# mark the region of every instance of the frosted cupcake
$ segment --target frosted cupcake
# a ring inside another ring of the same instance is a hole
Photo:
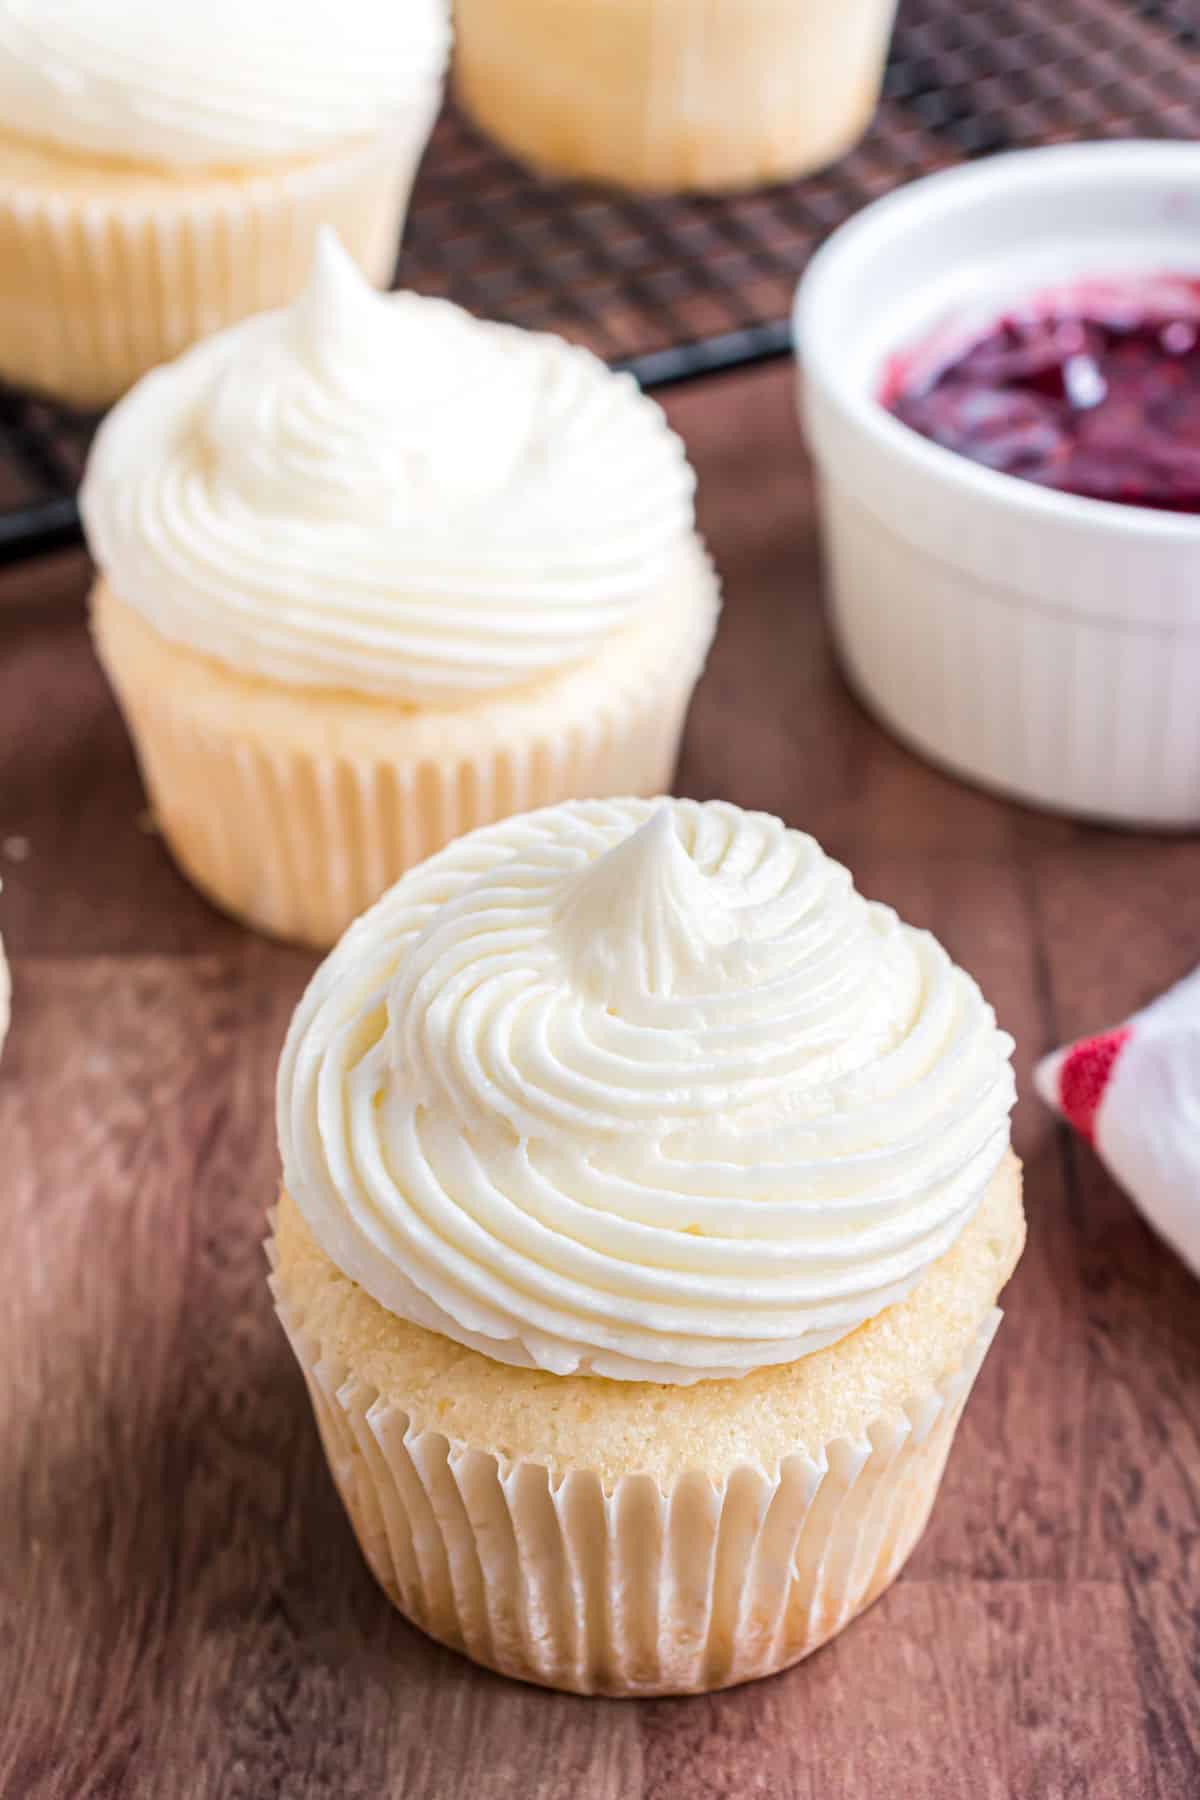
[[[794,178],[836,159],[861,136],[877,104],[896,0],[706,0],[571,0],[457,0],[455,75],[460,97],[479,123],[515,154],[550,171],[646,190],[720,190]]]
[[[449,35],[445,0],[0,0],[0,377],[81,407],[106,405],[143,372],[235,320],[292,299],[304,284],[318,224],[329,220],[373,282],[389,280],[412,179],[438,106]]]
[[[813,1651],[888,1586],[923,1529],[965,1399],[999,1320],[995,1302],[1024,1242],[1019,1168],[1010,1150],[1011,1046],[976,987],[931,937],[865,900],[809,837],[725,804],[626,800],[561,806],[474,833],[410,873],[348,933],[314,978],[291,1026],[277,1082],[284,1188],[271,1249],[278,1309],[307,1380],[332,1471],[371,1568],[403,1613],[433,1636],[510,1675],[582,1692],[687,1693],[770,1674]]]
[[[102,574],[94,593],[95,642],[127,716],[159,823],[184,870],[224,908],[272,933],[325,947],[408,867],[475,825],[569,797],[658,792],[670,783],[685,711],[715,627],[717,586],[693,526],[693,473],[659,409],[627,379],[562,340],[477,321],[442,300],[374,294],[328,237],[304,297],[289,310],[246,322],[148,377],[110,414],[95,443],[81,497],[89,542]]]

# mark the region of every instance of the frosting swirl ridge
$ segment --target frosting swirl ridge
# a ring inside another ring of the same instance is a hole
[[[331,233],[323,235],[307,292],[292,307],[238,325],[147,377],[114,409],[96,437],[81,497],[91,549],[121,598],[166,636],[247,673],[305,687],[345,689],[417,705],[457,705],[529,682],[585,658],[657,594],[694,542],[691,469],[657,406],[589,353],[553,337],[475,320],[446,301],[373,292]]]
[[[741,1374],[823,1348],[903,1296],[964,1227],[1008,1148],[1012,1046],[976,987],[932,938],[857,895],[846,872],[800,832],[723,803],[625,801],[569,804],[475,832],[410,873],[348,933],[314,979],[294,1018],[279,1072],[278,1110],[285,1183],[326,1252],[385,1308],[502,1361],[554,1371],[673,1383]]]
[[[77,153],[171,167],[215,167],[302,158],[416,117],[427,131],[437,105],[450,40],[446,0],[83,0],[0,0],[0,120],[5,131]]]

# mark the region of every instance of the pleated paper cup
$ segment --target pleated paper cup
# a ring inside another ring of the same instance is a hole
[[[182,353],[190,344],[255,312],[284,305],[300,292],[309,273],[317,229],[329,223],[372,282],[383,287],[391,278],[413,178],[437,109],[438,90],[431,86],[428,103],[397,129],[310,160],[258,171],[178,175],[112,164],[91,163],[0,136],[0,378],[78,408],[91,410],[111,403],[147,370]]]
[[[391,1317],[325,1259],[285,1194],[268,1247],[278,1312],[305,1378],[333,1477],[370,1568],[397,1608],[430,1636],[504,1675],[580,1693],[625,1696],[700,1693],[779,1672],[817,1649],[873,1601],[897,1575],[925,1526],[965,1402],[1000,1320],[993,1300],[1020,1253],[1023,1231],[1017,1166],[1011,1161],[963,1238],[907,1300],[807,1363],[735,1381],[673,1389],[509,1370]],[[644,1407],[659,1407],[657,1439],[710,1449],[711,1466],[661,1463],[640,1468],[628,1445],[645,1432]],[[958,1343],[950,1368],[926,1377],[913,1344],[924,1338],[927,1359],[941,1339]],[[779,1421],[797,1389],[795,1439],[780,1449]],[[616,1457],[600,1462],[596,1446],[606,1412]],[[587,1420],[576,1461],[570,1455],[571,1418]],[[814,1416],[840,1424],[828,1437],[811,1439]],[[815,1397],[806,1405],[801,1384],[811,1374]],[[547,1433],[546,1455],[533,1448],[539,1428]],[[761,1432],[762,1460],[746,1450]],[[398,1368],[412,1395],[396,1390]]]
[[[567,9],[558,0],[456,0],[456,75],[459,96],[478,123],[516,156],[551,171],[647,191],[718,190],[794,178],[834,160],[859,139],[877,105],[895,0],[841,0],[836,6],[801,0],[578,0]]]
[[[661,602],[581,665],[489,703],[447,711],[414,710],[367,697],[291,689],[248,678],[161,638],[101,580],[92,598],[96,646],[126,716],[157,822],[182,869],[215,904],[271,935],[325,949],[407,869],[466,832],[499,819],[569,799],[658,794],[670,787],[687,707],[714,632],[718,604],[716,578],[698,546]]]

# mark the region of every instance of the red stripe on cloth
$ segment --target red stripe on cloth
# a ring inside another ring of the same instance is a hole
[[[1059,1075],[1060,1102],[1063,1114],[1079,1133],[1090,1142],[1094,1142],[1096,1115],[1119,1054],[1131,1035],[1131,1027],[1126,1025],[1074,1044],[1064,1059]]]

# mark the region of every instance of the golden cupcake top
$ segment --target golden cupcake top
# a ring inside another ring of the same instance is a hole
[[[621,1379],[690,1383],[792,1361],[837,1340],[904,1296],[964,1230],[1008,1150],[1012,1046],[976,987],[933,938],[858,895],[846,871],[781,821],[718,802],[617,800],[564,805],[472,833],[413,871],[352,928],[315,977],[295,1016],[280,1067],[277,1108],[286,1187],[327,1256],[388,1310],[504,1363]]]
[[[301,158],[388,129],[416,108],[427,112],[436,104],[450,39],[446,0],[0,0],[0,131],[82,155],[183,168],[222,167]]]
[[[692,470],[657,405],[589,353],[554,337],[476,320],[448,302],[407,294],[378,296],[328,231],[321,240],[308,289],[292,307],[242,323],[145,378],[110,414],[92,447],[81,499],[90,548],[116,593],[168,639],[216,658],[241,672],[302,687],[353,691],[414,705],[457,706],[525,685],[586,658],[659,595],[695,553]]]

